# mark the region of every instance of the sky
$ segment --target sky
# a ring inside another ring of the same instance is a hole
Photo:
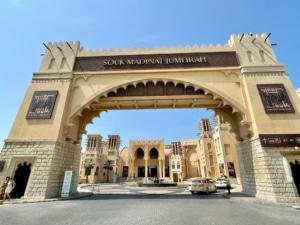
[[[295,88],[300,88],[299,70],[298,66],[300,62],[299,54],[300,50],[300,1],[294,0],[220,0],[216,1],[188,0],[94,0],[0,0],[0,22],[1,26],[0,45],[1,49],[0,60],[1,71],[0,86],[0,105],[1,109],[0,124],[0,143],[7,137],[17,112],[34,72],[38,71],[41,60],[41,55],[45,50],[43,44],[52,41],[80,41],[83,46],[88,49],[101,48],[128,48],[181,46],[199,44],[225,44],[232,33],[253,32],[251,33],[271,32],[271,42],[278,44],[274,48],[279,62],[285,65],[288,74]],[[88,125],[88,133],[100,133],[105,137],[111,133],[119,133],[122,138],[122,144],[126,145],[129,139],[161,138],[168,142],[175,139],[194,138],[198,132],[198,120],[203,117],[211,117],[212,112],[204,110],[151,110],[129,111],[109,111],[101,115],[101,118],[95,120],[93,125]]]

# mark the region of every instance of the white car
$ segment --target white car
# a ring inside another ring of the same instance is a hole
[[[216,187],[214,181],[212,179],[206,178],[193,178],[195,179],[191,179],[191,183],[189,184],[188,189],[192,194],[201,193],[199,192],[211,193],[216,191]]]
[[[225,178],[218,178],[215,183],[216,187],[219,188],[226,188],[227,187],[226,180]]]

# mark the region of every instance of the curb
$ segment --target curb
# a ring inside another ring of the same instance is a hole
[[[72,200],[84,198],[92,196],[94,194],[91,192],[81,192],[80,194],[73,196],[65,198],[61,198],[45,199],[35,199],[29,200],[31,199],[25,200],[27,199],[21,199],[17,201],[9,201],[3,202],[1,199],[0,201],[0,205],[7,205],[16,204],[33,203],[50,202],[57,201],[61,201]]]

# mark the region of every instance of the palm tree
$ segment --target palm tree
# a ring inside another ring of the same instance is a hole
[[[85,172],[86,179],[86,183],[88,183],[88,177],[91,173],[91,171],[94,167],[94,162],[93,164],[92,160],[85,160],[84,164]]]
[[[107,182],[109,182],[109,171],[113,169],[114,161],[112,160],[108,160],[104,163],[104,167],[102,168],[106,169],[107,178]]]

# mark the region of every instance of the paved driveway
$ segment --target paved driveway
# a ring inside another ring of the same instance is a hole
[[[0,206],[0,225],[90,225],[94,224],[105,225],[147,225],[195,225],[193,224],[214,225],[219,224],[228,225],[300,225],[300,211],[286,207],[270,206],[247,202],[242,202],[226,199],[219,195],[198,195],[194,196],[190,195],[99,195],[95,195],[84,199],[65,201],[8,205]]]

